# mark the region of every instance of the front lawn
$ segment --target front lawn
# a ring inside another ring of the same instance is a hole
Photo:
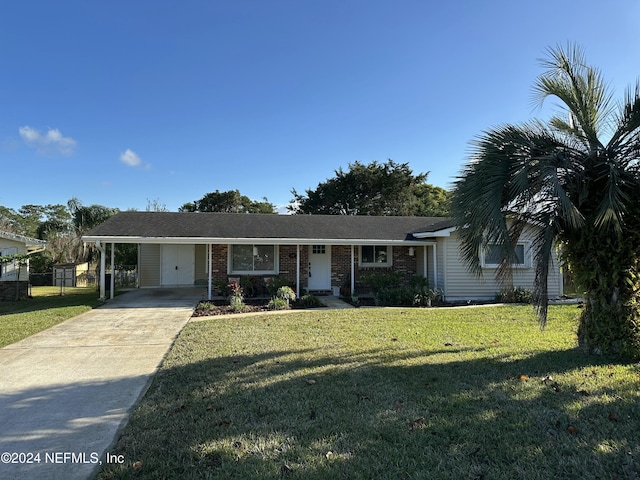
[[[0,302],[0,347],[13,343],[82,313],[102,304],[94,287],[78,288],[66,287],[62,296],[59,287],[32,287],[32,298],[13,302]]]
[[[548,328],[541,332],[528,306],[496,306],[458,309],[361,309],[306,312],[238,318],[216,317],[187,324],[111,453],[125,457],[126,464],[102,467],[100,479],[122,478],[353,479],[461,479],[638,478],[640,474],[640,367],[575,351],[576,306],[551,306]]]

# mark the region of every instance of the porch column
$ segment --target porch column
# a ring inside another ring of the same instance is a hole
[[[115,276],[115,263],[114,265],[115,257],[115,243],[111,242],[111,268],[110,289],[110,299],[114,298]]]
[[[350,283],[351,293],[352,297],[354,295],[355,281],[355,273],[354,262],[355,258],[354,253],[354,246],[352,243],[351,248],[351,262]]]
[[[437,254],[436,249],[437,245],[433,244],[432,248],[433,258],[433,264],[434,284],[434,288],[437,289],[438,287],[438,281],[437,258]]]
[[[209,242],[209,244],[207,244],[207,260],[208,282],[208,297],[207,295],[208,300],[212,300],[212,246]]]
[[[295,247],[297,247],[296,252],[296,298],[300,298],[300,246],[299,244]]]

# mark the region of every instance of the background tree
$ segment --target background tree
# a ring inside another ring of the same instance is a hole
[[[200,199],[190,203],[186,203],[178,210],[181,212],[212,212],[235,213],[265,213],[272,214],[276,213],[275,206],[269,202],[266,197],[261,201],[255,201],[246,196],[240,194],[239,190],[231,190],[223,192],[216,190],[215,192],[207,193]]]
[[[564,258],[586,296],[586,305],[582,311],[578,335],[580,344],[595,352],[623,352],[635,357],[640,356],[639,272],[640,226],[640,83],[629,89],[623,101],[615,104],[600,71],[587,65],[581,48],[570,46],[565,50],[559,47],[548,51],[549,57],[541,63],[546,70],[536,81],[534,91],[540,103],[552,96],[560,100],[562,109],[546,123],[534,121],[520,125],[508,125],[485,132],[476,140],[471,158],[454,186],[452,206],[462,241],[462,252],[472,270],[480,274],[480,251],[490,243],[502,245],[504,259],[497,272],[502,280],[508,281],[517,238],[527,225],[541,227],[532,246],[535,270],[535,301],[543,327],[547,317],[547,281],[552,249],[561,244]]]
[[[357,161],[349,164],[347,172],[340,168],[335,171],[335,177],[322,182],[313,190],[306,190],[305,195],[298,194],[296,190],[291,190],[294,197],[288,209],[297,214],[363,215],[408,215],[441,216],[448,212],[447,201],[447,191],[425,183],[429,173],[414,174],[408,163],[400,164],[390,159],[385,163],[372,162],[367,166]]]

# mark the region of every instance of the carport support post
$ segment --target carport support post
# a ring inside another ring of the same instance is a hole
[[[110,289],[110,299],[114,298],[115,276],[115,243],[111,242],[111,268]]]

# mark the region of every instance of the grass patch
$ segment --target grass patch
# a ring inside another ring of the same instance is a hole
[[[636,478],[640,473],[639,366],[585,355],[576,350],[576,306],[551,306],[547,329],[541,332],[529,306],[504,306],[462,309],[364,309],[306,312],[232,319],[221,317],[186,325],[112,451],[125,456],[127,464],[103,466],[98,478],[183,478],[399,479],[440,478],[461,479]]]
[[[94,287],[78,288],[65,287],[65,294],[60,296],[60,287],[32,287],[32,298],[15,302],[0,302],[0,347],[16,342],[102,304]]]

